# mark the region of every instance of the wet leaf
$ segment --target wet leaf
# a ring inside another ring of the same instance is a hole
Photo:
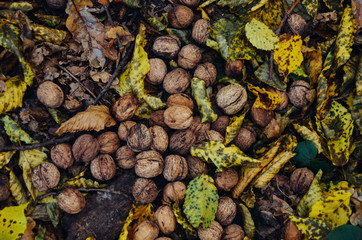
[[[185,232],[187,239],[197,239],[198,236],[196,231],[187,220],[182,211],[182,209],[178,204],[176,201],[172,206],[172,210],[175,215],[177,222],[181,225]]]
[[[216,211],[217,211],[219,195],[218,196],[217,190],[214,184],[214,180],[209,176],[205,174],[203,174],[190,181],[187,187],[186,192],[185,201],[183,206],[183,210],[187,218],[190,223],[194,228],[198,228],[202,223],[203,229],[207,229],[212,223],[215,217]]]
[[[300,135],[301,135],[304,140],[312,142],[315,146],[318,151],[318,153],[321,153],[323,149],[322,148],[321,142],[319,137],[317,133],[313,130],[311,130],[308,128],[304,126],[302,126],[296,123],[294,123],[293,126],[298,133]]]
[[[196,78],[193,78],[191,82],[192,94],[198,106],[199,111],[201,116],[201,119],[202,123],[208,122],[212,122],[216,121],[217,117],[217,114],[215,114],[211,106],[211,103],[207,95],[206,90],[206,85],[204,81],[200,79]]]
[[[4,209],[0,210],[0,235],[2,239],[7,239],[11,240],[13,239],[17,239],[21,237],[25,231],[27,227],[27,222],[26,217],[24,213],[24,209],[26,208],[28,204],[22,204],[22,205],[10,207],[5,207]]]
[[[27,87],[26,84],[21,77],[17,76],[12,78],[11,78],[5,82],[7,88],[5,92],[0,95],[0,114],[2,114],[10,111],[22,106],[23,98],[25,92]]]
[[[8,169],[7,169],[9,173],[9,177],[10,189],[12,195],[15,199],[17,204],[25,204],[27,201],[27,197],[25,192],[23,188],[21,183],[12,170]]]
[[[302,4],[305,8],[310,16],[315,17],[318,11],[319,5],[319,0],[302,0],[301,2]]]
[[[16,152],[16,150],[12,150],[14,151],[2,152],[0,152],[0,169],[1,169],[10,162],[10,161],[12,157]]]
[[[60,135],[67,132],[91,131],[99,131],[105,129],[106,127],[110,127],[116,125],[116,121],[112,117],[108,108],[102,104],[98,106],[89,106],[87,110],[78,113],[70,119],[65,122],[60,126],[56,132],[56,134]]]
[[[227,127],[226,129],[225,140],[224,145],[226,146],[231,142],[235,139],[234,138],[238,135],[240,129],[241,129],[245,116],[248,111],[249,110],[245,111],[241,114],[238,116],[234,116],[230,119],[230,123]]]
[[[253,239],[255,235],[255,229],[256,231],[255,225],[250,212],[248,208],[244,205],[241,202],[239,205],[242,215],[243,228],[248,238]]]
[[[296,225],[301,232],[302,234],[306,235],[308,239],[315,240],[323,240],[331,230],[330,226],[324,221],[320,219],[306,218],[302,218],[295,216],[289,216],[289,217]]]
[[[281,91],[286,91],[286,89],[287,87],[285,82],[279,79],[279,78],[275,72],[274,70],[273,72],[270,80],[269,75],[269,64],[266,62],[259,66],[259,67],[254,73],[257,78],[261,81],[268,85],[277,89]]]
[[[263,23],[255,19],[253,19],[245,25],[245,30],[246,36],[253,46],[259,49],[269,51],[274,49],[275,45],[279,40],[275,33],[270,29]]]
[[[123,45],[126,45],[132,41],[134,41],[134,37],[129,31],[125,29],[121,26],[117,26],[112,28],[107,32],[106,31],[106,36],[111,39],[116,39],[118,34],[118,36],[120,40]]]
[[[256,87],[250,84],[248,84],[248,90],[258,97],[256,98],[253,107],[258,108],[260,108],[268,110],[275,110],[278,106],[283,100],[278,94],[267,91],[263,88]]]

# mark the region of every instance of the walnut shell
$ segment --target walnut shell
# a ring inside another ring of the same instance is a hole
[[[100,153],[113,154],[119,148],[121,144],[120,139],[119,139],[117,134],[113,132],[109,131],[103,133],[97,137],[100,147],[99,151]]]
[[[187,95],[183,93],[177,93],[169,96],[167,100],[167,106],[168,108],[176,105],[181,105],[189,107],[192,110],[190,111],[194,111],[194,103],[192,99],[192,98]]]
[[[179,155],[173,155],[175,154],[171,155],[168,155],[165,159],[165,165],[163,173],[164,178],[168,181],[177,181],[182,180],[187,177],[188,169],[187,162],[185,158]]]
[[[207,141],[219,141],[223,143],[224,143],[225,140],[223,136],[218,132],[214,130],[210,130],[206,132],[205,136]]]
[[[154,42],[152,50],[158,56],[168,59],[172,59],[176,56],[179,51],[181,47],[181,42],[177,36],[173,35],[168,35],[164,36],[161,36],[156,38]]]
[[[165,130],[160,126],[155,125],[148,130],[150,131],[152,138],[152,142],[151,149],[154,150],[155,150],[161,153],[165,152],[167,150],[168,146],[169,139],[167,134]]]
[[[230,61],[232,62],[227,62],[225,65],[225,74],[229,77],[233,78],[237,78],[241,76],[242,75],[242,71],[244,66],[244,62],[245,61],[237,59],[239,60]]]
[[[238,134],[233,141],[233,143],[243,151],[244,151],[250,148],[256,141],[257,135],[255,131],[252,127],[246,126],[247,127],[243,127],[240,129]]]
[[[170,94],[174,94],[183,92],[184,91],[189,87],[191,80],[190,76],[184,69],[180,68],[176,68],[170,72],[166,74],[166,75],[163,82],[163,86],[164,90]]]
[[[210,123],[208,122],[202,123],[201,121],[201,117],[199,116],[195,116],[193,119],[193,121],[189,128],[194,134],[197,138],[197,141],[201,141],[205,140],[206,136],[206,132],[210,130]]]
[[[136,125],[136,122],[132,121],[124,121],[126,122],[121,122],[118,129],[118,135],[119,139],[123,141],[127,141],[128,135],[131,128],[135,125]]]
[[[209,38],[209,33],[210,23],[208,20],[204,19],[200,19],[195,22],[195,23],[192,30],[192,37],[197,43],[201,44],[205,44],[207,39]]]
[[[191,179],[193,179],[198,176],[202,174],[206,174],[207,172],[206,164],[200,159],[192,156],[191,155],[187,155],[186,160],[187,160],[188,168],[188,177]]]
[[[176,105],[166,109],[164,113],[164,120],[165,122],[170,128],[175,129],[186,129],[192,124],[193,118],[193,112],[188,107],[180,105]]]
[[[173,212],[171,207],[167,205],[161,205],[156,211],[154,215],[154,219],[162,233],[166,235],[168,235],[172,233],[176,228],[176,218]]]
[[[190,152],[190,150],[191,146],[195,143],[196,139],[196,137],[191,130],[187,129],[185,130],[180,130],[173,133],[170,138],[169,145],[169,149],[173,152],[177,154],[183,155]]]
[[[186,185],[183,183],[179,181],[175,181],[177,182],[173,182],[169,183],[164,187],[163,192],[163,200],[168,203],[172,202],[170,201],[175,201],[179,203],[179,204],[182,203],[185,197],[186,191]]]
[[[293,82],[289,89],[288,94],[289,99],[292,104],[296,107],[298,108],[302,108],[308,106],[314,99],[315,94],[315,90],[311,90],[310,87],[309,83],[308,83],[304,81],[301,80]]]
[[[157,176],[161,174],[164,168],[164,161],[161,154],[156,151],[152,150],[148,150],[150,151],[144,151],[138,154],[136,157],[135,173],[140,177],[147,178],[152,178]]]
[[[128,120],[130,120],[135,114],[138,108],[138,102],[136,97],[132,94],[126,94],[118,99],[112,106],[112,113],[116,119],[117,120],[121,122]]]
[[[136,163],[136,155],[134,151],[126,145],[121,147],[116,151],[115,161],[116,161],[118,166],[124,169],[129,169],[134,167]]]
[[[64,94],[62,89],[56,84],[50,81],[45,81],[38,86],[37,91],[37,97],[41,103],[50,108],[57,108],[61,106],[64,100]]]
[[[79,190],[71,188],[66,188],[59,194],[58,198],[58,202],[59,208],[66,212],[67,213],[72,214],[76,214],[82,211],[86,205],[86,201],[84,197]]]
[[[225,228],[223,233],[222,240],[243,240],[245,236],[245,234],[243,230],[240,225],[235,224],[231,224]]]
[[[166,123],[165,124],[164,118],[164,114],[165,110],[159,110],[154,112],[150,115],[149,122],[150,126],[154,126],[157,125],[163,127],[165,131],[169,130],[170,129]]]
[[[158,58],[151,58],[150,60],[149,58],[150,70],[147,74],[145,80],[151,84],[156,85],[160,84],[164,81],[163,80],[167,73],[167,67],[165,63],[162,59]]]
[[[223,115],[224,116],[219,116],[216,120],[216,121],[211,124],[211,129],[217,131],[223,136],[225,136],[226,132],[226,129],[228,125],[229,127],[230,118],[229,116]]]
[[[228,191],[229,191],[237,184],[238,180],[238,174],[236,170],[232,168],[229,168],[225,169],[221,172],[216,172],[214,178],[216,187],[221,190]]]
[[[198,6],[198,5],[200,1],[201,0],[180,0],[180,4],[181,3],[190,7],[194,7]]]
[[[282,102],[280,103],[279,104],[277,108],[275,109],[278,111],[280,111],[286,108],[287,107],[289,102],[288,95],[286,92],[280,91],[277,89],[271,87],[267,87],[266,90],[273,93],[278,94],[278,96],[282,98]]]
[[[241,110],[244,106],[246,104],[247,98],[247,94],[246,89],[239,84],[231,84],[229,85],[224,87],[219,90],[216,96],[216,102],[217,104],[226,114],[231,115],[235,114]]]
[[[272,119],[268,125],[264,128],[263,133],[266,137],[269,140],[279,137],[281,134],[281,128],[277,120],[273,119]]]
[[[60,180],[60,173],[57,167],[53,164],[49,162],[45,162],[35,167],[31,175],[31,179],[34,187],[40,191],[45,192],[57,186]]]
[[[58,167],[63,168],[61,169],[66,169],[73,165],[74,161],[72,154],[71,146],[69,144],[63,143],[61,144],[60,144],[53,146],[50,152],[51,158],[53,163]]]
[[[10,196],[10,185],[8,177],[6,175],[0,174],[0,201],[4,201],[8,199]]]
[[[192,22],[194,18],[194,14],[192,10],[188,7],[182,5],[178,5],[175,7],[169,12],[168,17],[169,23],[172,27],[180,29],[183,28],[187,28]]]
[[[89,134],[84,134],[82,135],[76,139],[72,147],[72,150],[74,158],[78,161],[88,162],[94,159],[98,153],[100,147],[98,142],[96,138]]]
[[[219,198],[219,202],[217,210],[215,217],[218,222],[222,225],[227,225],[231,224],[235,217],[237,212],[237,208],[235,202],[229,197],[223,196]]]
[[[142,204],[144,204],[152,202],[156,199],[159,192],[155,183],[153,180],[144,178],[138,178],[135,182],[132,188],[132,194],[136,201]]]
[[[100,154],[91,162],[90,166],[90,170],[93,177],[100,181],[104,181],[112,179],[115,176],[116,172],[116,167],[115,163],[113,159],[110,155],[106,154]]]
[[[127,140],[127,144],[133,151],[138,152],[145,151],[147,150],[151,147],[152,143],[152,136],[148,128],[143,124],[137,124],[130,128]]]
[[[314,175],[312,171],[307,168],[299,168],[295,170],[294,171],[290,178],[290,186],[293,191],[298,194],[301,195],[305,194],[308,191],[311,184],[314,178]]]
[[[251,109],[251,114],[253,122],[257,125],[261,127],[266,127],[274,117],[274,112],[271,110],[267,110],[260,108],[255,108],[254,105]]]
[[[159,234],[159,229],[156,223],[151,221],[144,221],[136,227],[133,234],[133,240],[155,240]]]
[[[217,71],[215,66],[211,63],[204,63],[198,65],[194,73],[194,77],[198,78],[204,81],[207,87],[211,86],[216,81],[217,75]]]
[[[222,226],[216,221],[212,221],[214,222],[206,229],[204,229],[201,225],[198,229],[198,236],[200,239],[201,240],[220,240],[222,236],[223,230]]]
[[[197,46],[193,44],[188,44],[182,48],[178,54],[178,65],[183,68],[186,69],[192,69],[196,67],[200,62],[202,59],[202,54],[201,49]]]

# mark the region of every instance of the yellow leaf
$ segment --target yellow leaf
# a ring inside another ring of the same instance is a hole
[[[102,104],[98,106],[89,106],[88,109],[75,115],[60,126],[60,127],[56,132],[56,134],[60,135],[66,132],[93,131],[91,130],[98,131],[102,130],[106,127],[110,127],[116,125],[116,121],[112,117],[108,108]]]
[[[249,14],[251,18],[255,18],[260,21],[267,25],[269,27],[275,30],[277,29],[284,15],[285,10],[283,1],[279,0],[269,0],[264,6],[255,11],[249,13]]]
[[[313,49],[313,50],[306,52],[303,53],[306,60],[305,64],[306,72],[308,75],[310,79],[310,82],[312,85],[316,83],[319,75],[322,69],[323,61],[322,54],[321,50],[317,49]]]
[[[241,193],[240,200],[243,201],[248,208],[254,208],[256,201],[256,197],[252,186],[251,186]]]
[[[273,50],[275,45],[278,41],[279,40],[276,34],[263,23],[255,19],[253,19],[245,25],[245,32],[246,36],[253,46],[259,49],[270,51],[268,50]]]
[[[0,211],[0,235],[1,239],[8,240],[12,240],[19,239],[24,233],[27,227],[27,222],[26,217],[24,213],[24,209],[26,208],[28,204],[22,204],[22,205],[10,207],[6,207]]]
[[[84,189],[91,188],[98,188],[106,186],[104,184],[100,185],[98,182],[91,179],[88,179],[84,177],[85,174],[87,169],[83,171],[78,175],[70,179],[68,179],[60,186],[57,187],[60,189],[69,188],[86,188]]]
[[[33,37],[34,40],[41,42],[48,42],[53,43],[58,45],[62,44],[63,41],[67,35],[67,33],[66,31],[50,28],[44,27],[44,26],[32,23],[30,25],[34,34]]]
[[[302,126],[296,123],[293,124],[293,126],[300,136],[301,135],[304,140],[313,142],[315,145],[318,151],[318,153],[321,153],[323,151],[322,147],[321,142],[318,135],[314,130],[310,130],[310,129],[304,126]]]
[[[260,0],[260,2],[251,8],[251,11],[255,11],[264,6],[269,0]]]
[[[120,40],[123,45],[127,45],[130,42],[134,40],[134,36],[128,31],[124,29],[124,28],[120,26],[116,26],[116,27],[111,28],[106,34],[107,37],[112,39],[116,39],[118,34],[118,36]]]
[[[9,176],[10,190],[18,205],[27,203],[27,197],[25,192],[20,181],[19,180],[11,169],[5,167],[9,173]]]
[[[172,210],[175,215],[177,222],[182,226],[185,231],[185,232],[187,239],[196,239],[197,237],[197,232],[187,220],[180,206],[179,206],[177,201],[176,200],[172,207]]]
[[[274,59],[277,63],[279,68],[285,77],[284,81],[286,82],[287,76],[299,67],[303,61],[303,55],[301,51],[302,43],[301,37],[298,35],[291,36],[288,34],[284,34],[279,37],[279,42],[275,49],[274,55]]]
[[[6,133],[9,137],[10,141],[15,144],[20,144],[20,142],[24,142],[27,144],[36,143],[38,142],[34,140],[22,129],[20,127],[17,123],[8,116],[6,115],[0,119],[4,124],[4,128],[6,132]]]
[[[302,0],[302,4],[305,8],[310,16],[315,17],[318,11],[319,5],[319,0]]]
[[[243,121],[245,117],[245,116],[249,109],[245,111],[243,111],[245,112],[239,115],[241,116],[233,116],[230,120],[230,124],[227,126],[226,131],[225,140],[224,145],[226,146],[231,142],[234,140],[234,139],[238,134],[242,126]]]
[[[18,76],[14,76],[16,77],[11,78],[5,82],[6,88],[7,88],[5,92],[1,94],[0,99],[0,114],[2,114],[10,111],[22,106],[23,97],[26,89],[26,84],[22,79],[22,78]]]
[[[248,84],[248,90],[250,91],[257,96],[257,98],[254,103],[253,107],[258,108],[260,108],[268,110],[275,110],[278,106],[283,100],[278,94],[267,91],[263,88],[256,87],[250,84]]]
[[[302,234],[306,235],[307,239],[316,240],[321,240],[325,239],[328,234],[331,230],[331,228],[329,224],[324,221],[319,219],[307,218],[302,218],[294,216],[289,216],[290,220],[294,222],[299,230],[300,230]]]
[[[356,123],[358,127],[360,134],[362,134],[362,57],[360,57],[360,59],[357,73],[356,74],[355,87],[356,85],[356,94],[354,99],[353,100],[353,105],[351,113],[353,119]]]
[[[206,86],[205,81],[202,80],[197,78],[193,78],[191,82],[192,94],[198,106],[199,112],[200,110],[201,119],[202,123],[208,122],[212,122],[216,121],[217,117],[217,114],[215,114],[212,108],[210,100],[207,95],[206,92]]]
[[[14,151],[2,152],[0,154],[0,169],[1,169],[6,165],[8,164],[14,154],[15,154],[16,150],[12,150]]]

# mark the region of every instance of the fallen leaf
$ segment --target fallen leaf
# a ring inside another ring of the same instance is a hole
[[[182,211],[182,209],[179,205],[177,201],[175,201],[175,202],[172,206],[172,210],[175,215],[177,222],[177,223],[181,225],[185,231],[186,237],[188,239],[197,239],[197,235],[198,236],[196,231],[187,220]]]
[[[247,110],[238,116],[234,116],[230,119],[230,123],[227,127],[226,129],[225,140],[224,145],[226,146],[231,142],[234,140],[234,139],[238,134],[242,126],[243,121],[248,110]]]
[[[24,213],[24,209],[26,208],[28,204],[23,204],[18,206],[6,207],[1,210],[0,211],[0,235],[2,239],[17,239],[21,237],[24,233],[27,227],[27,222],[26,217]]]
[[[241,203],[239,205],[242,215],[243,229],[244,229],[247,236],[248,237],[251,239],[253,239],[254,238],[256,229],[255,226],[252,216],[249,210],[246,206]]]
[[[351,113],[353,119],[356,123],[359,129],[359,132],[362,133],[362,59],[360,56],[360,59],[358,69],[356,75],[355,85],[356,87],[356,94],[353,100],[353,105]]]
[[[315,17],[318,11],[319,5],[319,1],[317,0],[302,0],[302,4],[305,8],[310,16]]]
[[[6,91],[0,95],[0,114],[2,114],[10,111],[22,106],[23,102],[23,97],[25,92],[27,88],[26,84],[21,77],[17,76],[16,76],[12,78],[11,78],[5,82],[6,87]]]
[[[12,150],[14,151],[2,152],[0,152],[0,169],[1,169],[10,162],[10,161],[12,157],[16,152],[16,150]]]
[[[9,171],[9,176],[10,190],[12,195],[15,199],[17,204],[25,204],[27,201],[27,196],[25,191],[23,188],[21,183],[15,174],[11,169],[7,168],[8,173]]]
[[[284,2],[280,0],[269,0],[265,5],[257,10],[250,12],[249,11],[249,16],[258,20],[262,22],[269,27],[275,30],[277,29],[284,15],[285,10],[284,7]]]
[[[271,78],[269,78],[269,66],[268,62],[266,62],[261,65],[258,68],[254,73],[257,78],[262,82],[263,82],[268,85],[281,91],[286,91],[287,86],[285,82],[282,79],[281,81],[275,72],[274,70],[272,73]]]
[[[112,75],[110,73],[103,71],[102,72],[98,72],[92,75],[91,76],[92,79],[96,82],[98,82],[107,83],[109,79]]]
[[[118,36],[120,40],[123,45],[126,45],[131,42],[134,41],[134,37],[130,32],[126,30],[122,27],[120,26],[119,26],[111,28],[107,33],[106,31],[106,36],[111,39],[116,39],[118,34]]]
[[[296,123],[294,123],[293,126],[298,133],[300,135],[301,135],[304,140],[308,141],[313,142],[318,151],[318,153],[321,153],[323,151],[320,139],[318,135],[314,130],[310,130],[310,129],[304,126],[302,126]]]
[[[289,216],[290,220],[294,222],[302,234],[306,235],[307,238],[313,240],[322,240],[326,238],[331,229],[330,225],[324,221],[320,219],[306,218],[302,218],[295,216]]]
[[[274,49],[275,45],[279,40],[276,34],[263,23],[255,19],[253,19],[245,25],[245,32],[246,36],[253,46],[259,49],[268,51]]]
[[[248,90],[257,96],[257,98],[254,103],[253,107],[256,108],[261,108],[267,110],[275,110],[283,100],[278,94],[274,93],[268,91],[263,88],[256,87],[251,84],[248,84]]]

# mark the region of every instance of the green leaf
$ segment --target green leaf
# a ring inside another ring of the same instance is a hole
[[[0,114],[2,114],[10,111],[22,106],[23,97],[27,87],[26,84],[21,77],[17,76],[11,78],[5,82],[6,87],[6,91],[0,95]]]
[[[243,228],[246,234],[249,239],[253,239],[255,235],[255,229],[256,231],[255,225],[250,212],[249,210],[244,204],[240,203],[239,205],[242,215]]]
[[[227,126],[226,131],[225,140],[224,145],[226,146],[227,145],[234,140],[234,139],[238,134],[240,129],[241,129],[245,116],[248,111],[248,110],[238,116],[233,116],[230,120],[230,124]]]
[[[182,210],[178,204],[178,202],[175,202],[172,206],[172,210],[175,215],[177,222],[181,225],[185,232],[187,239],[197,239],[198,236],[196,231],[190,224],[187,220],[182,211]]]
[[[285,82],[279,79],[279,78],[275,72],[274,70],[272,73],[271,80],[269,77],[269,64],[270,63],[266,62],[259,66],[259,67],[254,73],[257,78],[262,82],[281,91],[286,91],[287,86]]]
[[[204,81],[200,79],[196,78],[193,78],[191,82],[192,94],[198,106],[199,111],[201,116],[201,119],[202,123],[208,122],[212,122],[216,121],[217,117],[217,114],[215,114],[212,108],[211,103],[207,95],[206,90],[206,85]]]
[[[202,174],[189,182],[186,191],[185,201],[183,207],[185,215],[190,223],[194,228],[198,228],[202,224],[203,228],[206,229],[210,226],[215,218],[216,211],[217,211],[219,195],[218,195],[216,187],[215,187],[213,178],[205,174]]]
[[[180,39],[182,43],[186,44],[190,44],[191,43],[190,38],[191,40],[191,30],[185,29],[184,29],[166,28],[166,31],[171,35],[175,35]]]
[[[320,240],[326,239],[325,238],[330,231],[330,226],[324,221],[320,219],[306,218],[302,218],[294,216],[289,216],[290,220],[294,222],[299,230],[300,230],[302,234],[306,235],[307,239]]]
[[[10,161],[12,157],[16,152],[16,150],[12,150],[14,151],[2,152],[0,154],[0,169],[1,169],[10,162]]]
[[[303,165],[304,163],[308,163],[312,160],[317,156],[317,149],[314,143],[309,141],[302,141],[304,142],[299,142],[295,150],[296,154],[297,155],[293,157],[292,161],[294,162],[298,165]]]
[[[362,235],[362,228],[358,226],[355,226],[347,224],[345,225],[343,225],[336,228],[329,233],[327,237],[327,240],[338,240],[342,239],[355,240],[359,240]]]
[[[275,33],[270,29],[263,23],[255,19],[253,19],[245,25],[245,30],[246,36],[253,46],[259,49],[268,51],[273,50],[275,45],[279,40]]]
[[[314,18],[316,15],[318,11],[319,5],[319,0],[302,0],[302,3],[306,10],[307,10],[308,14]]]
[[[55,202],[50,202],[46,204],[46,210],[51,221],[54,227],[57,227],[61,219],[61,213],[60,209],[56,200],[54,198]]]
[[[12,240],[19,239],[23,234],[24,233],[27,226],[27,222],[26,217],[24,213],[24,209],[26,208],[28,204],[22,204],[22,205],[10,207],[6,207],[0,211],[0,233],[1,239],[8,240]]]
[[[17,144],[21,143],[20,142],[20,141],[26,143],[26,144],[37,143],[37,141],[33,140],[30,136],[30,135],[20,128],[20,126],[13,120],[8,116],[6,115],[0,119],[4,124],[4,128],[12,143]]]

